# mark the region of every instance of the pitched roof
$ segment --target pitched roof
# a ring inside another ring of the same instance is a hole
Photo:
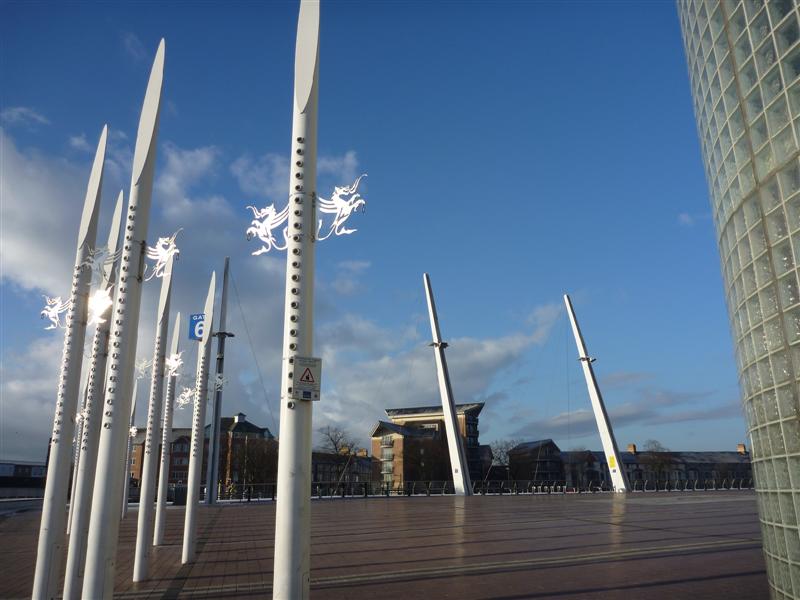
[[[443,415],[443,409],[440,404],[439,406],[412,407],[404,408],[394,408],[384,409],[388,417],[404,416],[429,415],[434,416],[439,415]],[[473,414],[477,416],[481,411],[485,403],[481,402],[476,403],[456,404],[455,406],[456,412],[460,414],[465,413]]]
[[[407,437],[432,437],[436,435],[435,431],[431,429],[419,427],[408,427],[385,421],[379,421],[372,430],[370,437],[375,437],[395,433]]]
[[[251,433],[261,435],[268,439],[274,439],[273,434],[265,427],[260,427],[246,420],[242,414],[243,418],[237,421],[237,417],[222,417],[220,420],[220,432],[243,433]],[[205,426],[206,438],[210,429],[210,424]]]
[[[510,450],[509,449],[509,453],[520,453],[539,449],[540,447],[552,444],[556,449],[556,450],[560,452],[560,450],[553,440],[548,438],[548,439],[539,440],[527,442],[523,442],[517,445]]]

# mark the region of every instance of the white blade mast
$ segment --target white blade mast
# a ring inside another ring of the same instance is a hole
[[[66,509],[75,425],[74,421],[78,403],[84,345],[88,316],[88,301],[91,283],[91,270],[85,266],[95,245],[107,138],[107,126],[103,126],[87,187],[77,243],[77,248],[72,277],[66,328],[45,487],[32,594],[32,598],[51,598],[57,595],[65,542]]]
[[[151,540],[153,527],[153,510],[155,487],[156,462],[161,419],[165,360],[174,263],[174,254],[169,259],[162,282],[156,321],[156,332],[152,365],[152,372],[142,469],[133,578],[134,583],[148,579]]]
[[[177,366],[172,365],[175,371],[167,374],[168,377],[164,410],[161,443],[161,456],[159,470],[157,499],[153,541],[153,545],[157,546],[163,543],[164,533],[166,522],[166,504],[169,481],[169,470],[171,455],[172,424],[177,378]],[[175,320],[169,358],[177,363],[179,356],[179,345],[181,321],[181,315],[178,311]]]
[[[455,490],[456,495],[472,496],[472,488],[463,440],[459,432],[456,412],[447,364],[444,351],[447,346],[447,342],[442,342],[440,332],[437,313],[429,276],[426,272],[423,277],[431,326],[433,341],[431,345],[434,350],[437,371],[437,375],[442,403],[447,440]]]
[[[564,294],[564,300],[574,335],[592,406],[610,473],[613,487],[615,492],[627,492],[630,487],[628,480],[613,433],[610,422],[592,367],[593,359],[589,357],[584,342],[569,296]]]
[[[205,315],[203,335],[198,353],[189,465],[187,480],[187,494],[182,555],[182,565],[194,560],[196,549],[196,513],[198,508],[204,445],[204,432],[206,405],[208,389],[208,373],[209,369],[213,323],[213,317],[215,286],[215,273],[212,273],[204,311]]]
[[[129,416],[137,343],[144,263],[156,154],[156,145],[163,77],[165,47],[163,38],[157,51],[151,72],[140,118],[134,154],[131,185],[123,241],[120,271],[118,279],[109,347],[110,355],[97,464],[89,529],[83,598],[107,598],[112,597],[115,577],[116,555],[120,523],[119,514],[122,497],[122,478],[128,475],[122,467],[129,434]]]
[[[281,384],[280,433],[280,448],[278,464],[273,596],[274,600],[305,600],[309,597],[310,575],[310,514],[312,427],[312,401],[293,400],[293,381],[296,358],[313,356],[313,320],[316,213],[317,114],[320,4],[318,0],[302,0],[299,13],[296,44],[290,179],[284,333]]]
[[[108,354],[108,343],[110,331],[112,306],[108,306],[100,315],[93,339],[85,408],[79,445],[80,455],[75,489],[73,514],[66,565],[63,599],[72,600],[80,596],[82,585],[92,496],[97,460],[97,455],[106,369]],[[119,235],[123,203],[123,192],[119,191],[107,244],[108,252],[116,256],[119,249]],[[103,268],[103,280],[98,288],[111,293],[119,260],[110,256]]]

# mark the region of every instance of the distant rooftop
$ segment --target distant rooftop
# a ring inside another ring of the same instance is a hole
[[[405,427],[391,422],[383,421],[379,421],[377,425],[373,429],[370,438],[393,433],[402,435],[405,437],[432,437],[436,435],[436,430],[418,427]]]
[[[423,416],[428,415],[432,416],[443,415],[443,410],[441,405],[437,406],[414,407],[404,408],[394,408],[384,409],[388,417],[410,416]],[[468,413],[476,415],[480,413],[485,403],[480,402],[476,403],[455,404],[456,413],[461,414]]]

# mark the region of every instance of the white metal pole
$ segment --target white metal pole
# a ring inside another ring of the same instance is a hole
[[[205,410],[208,391],[208,376],[210,360],[211,342],[213,335],[213,317],[215,286],[215,273],[212,273],[204,311],[205,316],[203,328],[203,334],[198,353],[189,465],[187,479],[187,493],[182,554],[182,565],[194,560],[196,548],[196,515],[199,501],[204,445]]]
[[[81,398],[80,409],[77,414],[76,430],[74,436],[74,444],[72,470],[72,479],[69,497],[69,507],[67,523],[67,534],[71,535],[77,483],[80,458],[80,445],[84,424],[83,414],[85,410],[88,387],[88,373],[87,380],[84,385],[84,390],[80,397]]]
[[[226,329],[227,295],[230,257],[226,257],[224,265],[223,282],[220,306],[220,316],[218,326],[218,331],[214,334],[217,339],[217,349],[216,372],[214,392],[214,402],[212,406],[212,414],[210,430],[207,472],[206,480],[207,484],[206,504],[214,504],[217,500],[219,473],[218,469],[219,465],[222,392],[222,380],[224,372],[225,341],[227,337],[234,337]]]
[[[95,330],[92,346],[91,362],[88,375],[86,405],[84,411],[82,433],[80,441],[80,455],[74,500],[73,522],[70,532],[63,593],[64,600],[74,600],[79,597],[82,586],[91,502],[97,458],[97,449],[100,427],[103,392],[108,354],[108,344],[112,307],[110,306],[98,316],[99,320]],[[108,252],[115,256],[118,249],[119,235],[124,194],[120,190],[113,215],[107,245]],[[111,256],[103,267],[103,277],[99,287],[110,293],[113,286],[118,261]]]
[[[162,407],[164,371],[172,282],[172,273],[174,266],[174,254],[169,259],[162,282],[157,316],[151,384],[141,476],[137,531],[133,576],[134,583],[148,579],[150,549],[153,526],[153,508],[155,487],[156,463]]]
[[[130,479],[133,441],[134,437],[131,433],[135,420],[136,405],[138,390],[138,380],[135,380],[133,388],[130,415],[130,424],[128,430],[128,439],[125,460],[125,479],[123,489],[123,495],[121,509],[121,520],[127,515],[129,499]]]
[[[153,545],[157,546],[163,543],[164,532],[166,521],[166,504],[169,481],[169,471],[171,456],[171,440],[173,415],[177,374],[173,373],[168,377],[164,410],[161,442],[162,446],[158,482],[157,502],[153,541]],[[178,311],[175,320],[170,351],[170,357],[174,359],[178,356],[181,321],[181,315]]]
[[[434,349],[438,380],[441,398],[451,466],[456,495],[472,496],[472,488],[463,440],[458,430],[457,416],[454,402],[449,373],[444,350],[448,344],[441,340],[438,318],[429,276],[426,272],[423,277],[431,326],[433,341],[431,345]]]
[[[91,279],[91,271],[85,264],[96,242],[97,227],[108,126],[104,126],[101,133],[87,188],[77,242],[77,249],[73,271],[61,366],[43,503],[32,595],[34,599],[55,597],[57,591],[64,551],[67,495],[69,491],[69,479],[75,416],[78,403]]]
[[[314,244],[316,229],[316,202],[317,116],[319,46],[319,1],[301,0],[296,44],[289,213],[282,376],[281,380],[280,447],[278,466],[273,591],[275,600],[304,600],[309,597],[310,575],[310,516],[312,425],[312,402],[292,399],[293,370],[295,358],[313,356]]]
[[[625,492],[629,490],[630,486],[624,465],[620,459],[620,455],[610,422],[592,367],[593,358],[589,357],[569,296],[564,294],[564,300],[573,331],[592,406],[610,473],[613,487],[615,492]]]
[[[164,63],[164,40],[161,39],[149,80],[139,124],[133,162],[131,189],[126,220],[122,255],[109,344],[111,356],[108,373],[88,539],[85,577],[82,596],[87,599],[110,598],[113,593],[119,525],[119,513],[122,491],[123,465],[126,443],[129,436],[129,409],[136,352],[144,263],[155,163],[157,134]]]

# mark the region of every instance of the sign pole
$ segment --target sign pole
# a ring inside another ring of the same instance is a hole
[[[206,482],[207,482],[206,504],[213,504],[217,503],[219,472],[219,462],[221,426],[222,384],[224,369],[225,341],[227,337],[234,337],[232,333],[226,332],[227,293],[228,289],[229,265],[230,257],[225,257],[222,292],[220,306],[219,331],[213,334],[217,339],[217,350],[216,373],[214,388],[214,394],[215,398],[213,403],[209,441],[208,461]]]

